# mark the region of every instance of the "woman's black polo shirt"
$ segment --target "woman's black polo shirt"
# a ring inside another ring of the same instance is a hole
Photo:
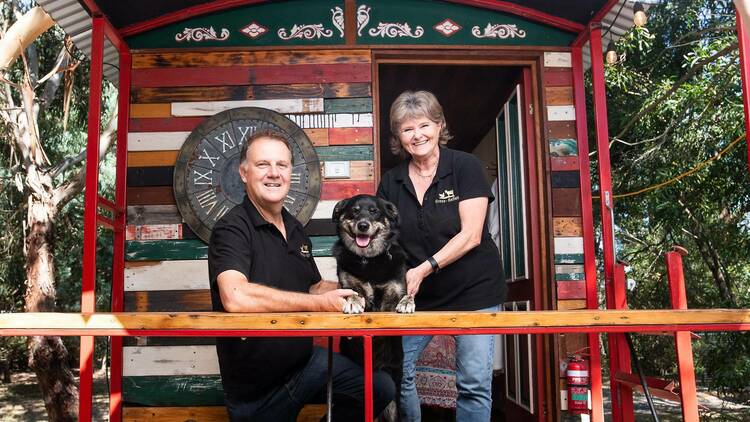
[[[282,213],[287,235],[286,241],[277,228],[262,218],[246,196],[241,204],[236,206],[217,222],[213,230],[209,247],[209,274],[213,311],[225,311],[220,299],[216,277],[225,270],[235,270],[245,275],[248,280],[282,290],[307,293],[311,285],[322,279],[312,256],[312,246],[300,223],[284,209]],[[239,400],[254,400],[288,380],[293,373],[307,363],[312,353],[312,339],[296,337],[280,338],[246,338],[220,337],[216,344],[223,386],[226,393]]]
[[[479,197],[487,197],[491,203],[494,199],[478,159],[470,154],[441,147],[436,176],[424,196],[423,205],[419,205],[413,185],[408,175],[408,159],[383,175],[377,195],[394,203],[398,209],[401,229],[398,243],[407,251],[409,268],[417,266],[441,249],[446,243],[460,231],[461,225],[458,207],[459,201]],[[480,245],[468,252],[460,259],[425,278],[415,299],[417,310],[450,310],[463,311],[478,310],[499,304],[505,300],[506,288],[499,253],[489,234],[485,221]]]

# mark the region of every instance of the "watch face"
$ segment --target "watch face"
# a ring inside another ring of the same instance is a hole
[[[310,219],[319,199],[321,178],[320,164],[316,151],[304,131],[292,121],[273,110],[251,107],[227,110],[210,117],[193,130],[180,150],[174,170],[174,192],[177,205],[184,220],[201,239],[208,243],[213,226],[225,213],[243,201],[246,193],[238,171],[241,146],[249,136],[259,130],[272,129],[285,135],[291,144],[294,164],[291,177],[291,187],[284,204],[285,208],[304,225]]]

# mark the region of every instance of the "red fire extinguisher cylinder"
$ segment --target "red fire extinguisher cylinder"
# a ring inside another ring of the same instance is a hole
[[[589,381],[589,373],[587,367],[582,359],[573,356],[567,366],[566,376],[568,388],[568,411],[575,414],[579,414],[588,413]]]

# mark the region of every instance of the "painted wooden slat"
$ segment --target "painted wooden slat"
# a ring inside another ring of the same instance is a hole
[[[580,176],[578,170],[574,171],[555,171],[551,173],[551,184],[552,188],[573,188],[580,187]]]
[[[573,237],[582,236],[582,219],[579,217],[555,217],[553,220],[553,230],[554,236],[563,237]]]
[[[581,217],[581,209],[580,190],[575,188],[564,188],[560,189],[552,189],[552,201],[553,217]]]
[[[549,139],[576,139],[577,135],[576,130],[576,122],[572,121],[556,121],[554,122],[547,122],[547,135]]]
[[[547,105],[570,105],[574,104],[573,97],[573,91],[572,87],[545,87],[546,101]]]
[[[549,121],[570,121],[575,120],[575,107],[572,105],[551,105],[547,107],[547,117]]]
[[[370,161],[374,159],[373,147],[368,145],[355,145],[351,146],[337,146],[321,147],[315,148],[318,156],[321,161]]]
[[[309,98],[307,99],[284,99],[262,100],[217,101],[185,102],[175,102],[171,103],[171,112],[172,116],[180,117],[203,116],[211,116],[220,112],[239,107],[257,107],[269,109],[281,113],[316,113],[324,111],[324,102],[323,98]]]
[[[122,410],[122,422],[185,422],[189,421],[212,422],[227,422],[229,419],[225,406],[182,407],[131,407],[125,406]]]
[[[222,67],[212,66],[197,68],[180,67],[176,68],[153,68],[136,70],[132,74],[132,88],[149,87],[245,85],[255,84],[259,85],[278,84],[313,83],[352,82],[371,82],[371,66],[367,64],[354,64],[311,64],[280,66],[259,65],[255,66]]]
[[[569,280],[574,281],[580,281],[585,279],[584,265],[555,265],[555,276],[556,280],[561,281]]]
[[[369,181],[331,181],[323,183],[321,191],[321,199],[326,200],[342,199],[361,194],[367,194],[374,195],[376,190],[375,182]]]
[[[565,156],[561,157],[551,157],[550,162],[552,171],[568,171],[579,170],[579,161],[577,156]]]
[[[573,310],[586,309],[586,300],[557,300],[557,310]]]
[[[372,98],[344,98],[342,99],[326,99],[324,107],[325,113],[367,113],[372,112]]]
[[[332,217],[335,206],[338,202],[338,200],[320,200],[317,205],[312,216],[312,219],[331,219]]]
[[[356,63],[371,63],[370,51],[365,49],[355,50],[328,50],[268,51],[244,51],[174,52],[152,52],[133,54],[132,69],[167,67],[190,67],[223,66],[232,67],[258,64],[277,65],[319,64]]]
[[[177,205],[134,205],[127,207],[127,223],[136,225],[159,224],[174,224],[182,222],[182,218],[176,206]]]
[[[340,114],[304,114],[300,115],[292,114],[285,116],[294,122],[303,129],[314,128],[332,128],[365,127],[369,128],[373,127],[373,118],[372,113],[344,113]]]
[[[130,107],[130,118],[144,118],[165,117],[169,117],[171,113],[171,107],[169,103],[153,103],[149,104],[132,104]]]
[[[581,299],[586,299],[586,288],[584,281],[558,281],[556,282],[557,286],[557,296],[558,300]]]
[[[132,376],[175,375],[219,375],[218,359],[215,346],[161,346],[139,347],[123,347],[123,376],[128,377]]]
[[[554,242],[555,264],[583,264],[583,237],[555,237]]]
[[[179,150],[191,132],[128,132],[128,151],[154,151]]]
[[[127,403],[149,406],[216,406],[224,404],[224,397],[220,376],[216,375],[207,375],[203,376],[155,376],[133,377],[123,377],[122,383],[123,389],[123,400]]]
[[[186,101],[221,101],[236,100],[294,98],[330,98],[371,97],[371,83],[318,83],[312,84],[253,85],[241,86],[189,87],[171,87],[139,88],[131,90],[131,103],[166,103]]]
[[[183,224],[158,224],[156,225],[127,225],[126,230],[126,240],[145,240],[168,239],[181,239],[183,236],[182,230]]]
[[[192,345],[216,345],[215,337],[159,337],[134,336],[130,337],[123,337],[123,346],[169,346]]]
[[[577,142],[575,139],[552,139],[549,141],[550,149],[550,157],[578,156]]]
[[[181,260],[179,261],[161,261],[127,262],[124,271],[124,291],[188,290],[209,289],[208,264],[206,260]]]
[[[545,69],[543,76],[543,82],[545,87],[554,86],[572,86],[573,84],[572,71],[568,69],[564,68],[551,68],[549,69]]]
[[[571,53],[567,52],[544,52],[544,67],[561,67],[572,68],[572,62]]]
[[[151,187],[128,187],[127,190],[128,205],[174,205],[176,204],[171,186],[153,186]]]
[[[329,139],[329,144],[333,146],[334,145],[373,144],[373,128],[333,128],[328,129]]]
[[[142,118],[131,118],[129,121],[129,132],[190,132],[206,119],[203,117],[183,117],[177,118],[170,115],[164,117]],[[171,114],[171,107],[169,112]]]
[[[312,253],[314,257],[331,257],[332,255],[331,251],[333,244],[339,239],[335,236],[315,236],[310,238],[312,243]]]
[[[159,167],[128,167],[127,172],[127,186],[132,187],[162,186],[167,185],[172,185],[173,179],[174,167],[166,166],[161,166]]]
[[[177,158],[178,152],[177,150],[172,150],[170,151],[139,151],[129,152],[127,158],[127,163],[128,167],[151,167],[174,166]]]
[[[303,129],[308,138],[314,146],[318,147],[319,146],[329,146],[329,129]]]
[[[349,177],[344,180],[361,181],[370,181],[374,180],[374,165],[373,161],[349,161],[350,171]],[[323,162],[323,175],[325,175],[325,170],[326,162]],[[329,179],[323,179],[327,181],[334,180],[342,180],[340,179]]]
[[[209,312],[213,310],[212,308],[210,290],[159,290],[157,291],[128,291],[124,293],[123,307],[125,312]]]

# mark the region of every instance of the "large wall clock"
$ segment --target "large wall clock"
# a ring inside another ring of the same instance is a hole
[[[184,221],[202,240],[208,243],[214,225],[228,210],[241,203],[246,193],[238,172],[241,146],[247,138],[258,130],[273,129],[286,135],[293,149],[294,164],[291,179],[291,188],[283,206],[304,224],[311,218],[320,196],[321,180],[320,163],[313,145],[303,130],[292,121],[275,111],[261,108],[247,107],[228,110],[214,115],[198,125],[188,137],[180,150],[174,170],[174,192],[177,205]]]

